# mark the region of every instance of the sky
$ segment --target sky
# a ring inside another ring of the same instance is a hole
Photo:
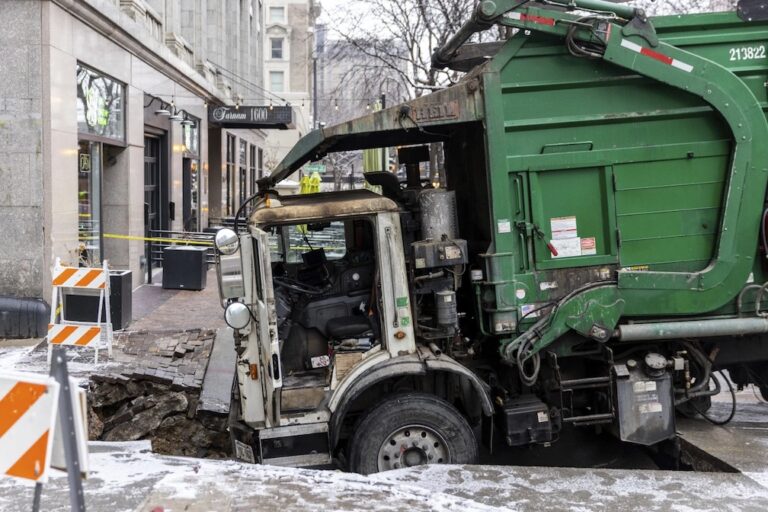
[[[341,6],[345,4],[349,4],[352,0],[342,1],[344,0],[321,0],[321,4],[322,8],[321,16],[319,21],[322,23],[326,23],[330,21],[328,13],[337,10]]]

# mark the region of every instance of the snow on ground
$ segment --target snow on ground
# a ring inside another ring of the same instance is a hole
[[[721,473],[694,473],[659,471],[602,470],[500,466],[425,466],[364,477],[335,471],[318,471],[243,464],[236,462],[159,456],[151,453],[148,441],[129,443],[92,443],[90,461],[93,471],[84,486],[88,510],[113,512],[148,511],[161,506],[165,512],[290,511],[306,510],[383,512],[404,510],[415,511],[586,511],[620,511],[624,510],[701,512],[762,511],[768,509],[768,490],[744,475]],[[31,486],[9,480],[0,480],[0,510],[7,512],[27,512],[33,499]],[[43,492],[42,511],[68,510],[66,475],[55,471]]]
[[[318,471],[244,464],[232,461],[201,460],[159,456],[151,453],[148,441],[129,443],[92,443],[90,461],[93,471],[84,485],[88,510],[116,512],[151,509],[160,505],[165,511],[188,510],[224,511],[231,510],[272,511],[279,510],[354,510],[382,512],[402,510],[425,511],[461,510],[471,512],[497,509],[472,500],[426,489],[422,486],[382,480],[377,481],[358,475],[332,471]],[[29,511],[32,496],[32,486],[9,480],[0,480],[0,510],[6,512]],[[67,510],[66,474],[54,472],[44,488],[42,510]]]
[[[0,372],[7,370],[47,375],[49,371],[46,346],[42,344],[42,339],[24,340],[6,340],[0,339]],[[76,379],[81,384],[88,380],[89,376],[96,371],[103,372],[120,368],[120,364],[107,362],[104,359],[107,354],[107,349],[100,350],[100,361],[98,365],[94,364],[95,351],[87,347],[67,347],[67,366],[70,376]]]

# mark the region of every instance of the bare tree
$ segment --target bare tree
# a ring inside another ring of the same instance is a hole
[[[431,56],[433,50],[441,46],[468,20],[477,4],[477,0],[359,0],[353,7],[343,8],[333,15],[333,24],[336,34],[363,54],[369,57],[381,67],[390,70],[413,96],[419,96],[437,86],[449,85],[460,78],[460,74],[454,71],[432,69]],[[485,33],[482,37],[488,38],[494,35]]]
[[[635,3],[635,5],[645,8],[648,13],[652,15],[681,14],[724,11],[734,10],[737,0],[641,0]]]

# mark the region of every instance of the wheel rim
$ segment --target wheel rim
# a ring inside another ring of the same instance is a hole
[[[387,436],[379,449],[378,458],[378,471],[384,471],[426,464],[446,463],[450,462],[450,451],[447,444],[442,436],[432,428],[421,425],[409,425],[397,429]]]

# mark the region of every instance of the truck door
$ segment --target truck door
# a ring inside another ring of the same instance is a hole
[[[282,385],[282,373],[276,317],[268,234],[260,229],[254,229],[254,247],[255,281],[256,287],[252,309],[256,321],[255,330],[259,345],[260,365],[264,376],[263,380],[264,404],[266,416],[271,426],[278,426],[280,414],[280,389]]]
[[[613,196],[612,171],[611,167],[584,167],[564,169],[540,170],[529,173],[533,222],[536,227],[534,238],[535,269],[544,270],[597,265],[616,264],[618,260],[615,219],[615,205]]]

